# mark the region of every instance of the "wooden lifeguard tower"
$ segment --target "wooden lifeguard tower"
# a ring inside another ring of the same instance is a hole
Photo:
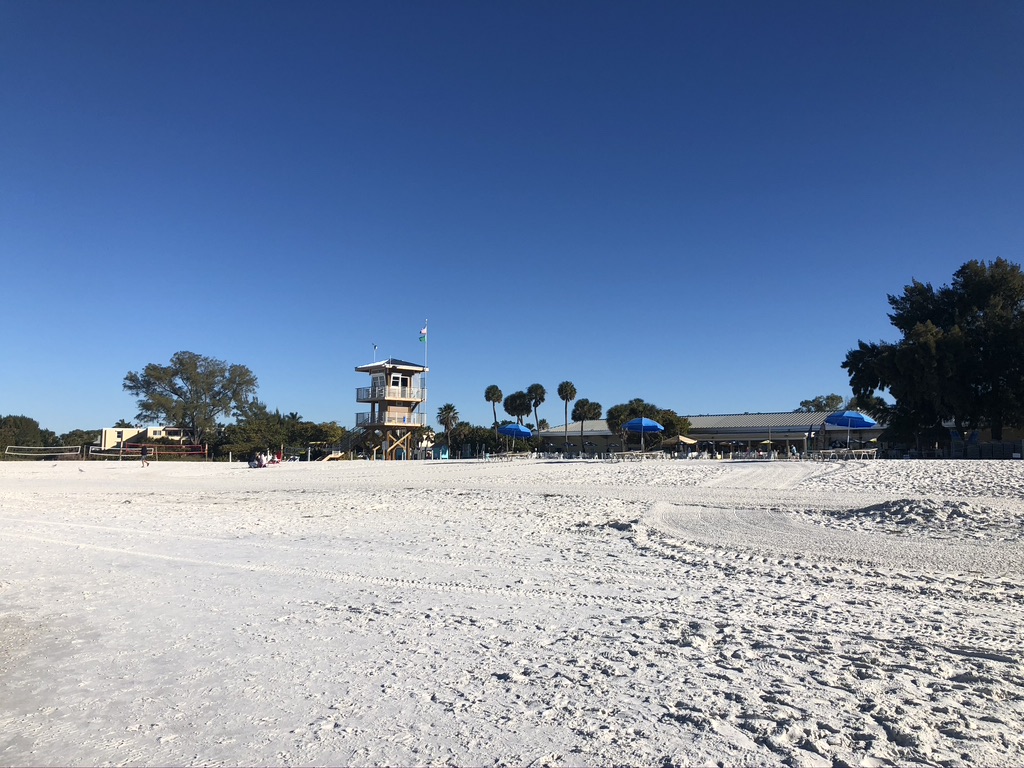
[[[414,436],[428,424],[426,413],[416,411],[426,400],[425,375],[429,369],[424,366],[392,358],[382,361],[356,367],[355,371],[369,374],[371,378],[370,386],[357,388],[356,397],[358,403],[369,403],[370,411],[356,414],[356,427],[368,432],[375,432],[381,435],[382,458],[389,461],[398,458],[409,458],[416,446]]]

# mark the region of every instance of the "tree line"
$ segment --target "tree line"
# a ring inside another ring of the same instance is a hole
[[[259,381],[248,367],[185,351],[173,354],[168,365],[148,364],[140,371],[129,372],[123,379],[123,389],[137,398],[136,423],[123,419],[112,426],[121,429],[155,423],[184,429],[192,445],[206,445],[211,457],[247,456],[257,452],[285,450],[294,454],[310,452],[318,457],[345,440],[348,430],[334,422],[311,423],[294,412],[283,414],[278,410],[271,410],[255,396]],[[77,429],[61,435],[40,427],[38,421],[25,416],[0,417],[0,445],[45,446],[93,445],[100,439],[100,429]],[[166,438],[150,442],[174,444]]]
[[[534,383],[522,390],[518,390],[506,396],[497,384],[488,385],[484,391],[484,400],[492,405],[493,422],[490,429],[462,422],[455,404],[446,403],[439,407],[436,418],[445,431],[439,440],[455,451],[482,447],[489,452],[501,450],[503,446],[499,430],[503,425],[516,423],[540,431],[549,429],[548,420],[540,418],[538,409],[546,401],[547,391],[543,385]],[[646,439],[655,448],[664,438],[687,434],[691,426],[689,421],[670,409],[664,409],[636,397],[628,402],[610,407],[605,417],[610,431],[619,435],[623,446],[640,441],[639,436],[624,430],[623,425],[632,419],[642,417],[653,419],[664,427],[664,431]],[[570,423],[579,425],[579,450],[585,452],[585,421],[600,420],[605,412],[601,403],[584,398],[577,399],[577,390],[574,382],[566,380],[557,385],[556,392],[564,407],[562,443],[553,446],[560,450],[576,438],[575,431],[571,437],[569,431]],[[533,439],[522,443],[524,449],[541,449],[548,447],[540,436],[534,435]],[[497,409],[499,402],[510,419],[498,420]],[[532,412],[534,419],[532,423],[524,421]],[[570,414],[569,403],[575,403]]]
[[[78,446],[91,444],[100,438],[100,430],[91,430],[75,429],[59,435],[51,430],[42,428],[37,420],[23,415],[0,415],[0,447],[15,446],[43,447],[66,446]]]
[[[887,426],[890,439],[911,442],[927,434],[942,434],[947,421],[961,432],[990,427],[994,440],[1001,440],[1004,428],[1024,428],[1024,276],[1019,265],[999,258],[993,262],[969,261],[954,273],[951,284],[937,288],[915,280],[899,294],[887,296],[892,310],[888,317],[901,336],[895,342],[859,342],[841,364],[849,376],[853,397],[848,400],[834,394],[801,401],[799,410],[836,410],[846,407],[865,411]],[[137,398],[137,421],[184,428],[195,444],[208,444],[212,455],[245,454],[283,446],[334,446],[346,438],[347,430],[335,422],[309,423],[297,414],[272,411],[256,398],[257,378],[247,367],[185,351],[174,354],[168,365],[151,364],[124,376],[123,389]],[[475,444],[494,450],[500,446],[498,428],[508,422],[543,429],[549,424],[538,412],[548,396],[545,386],[535,383],[506,396],[496,383],[485,387],[484,400],[492,405],[493,423],[489,428],[462,424],[453,403],[444,403],[437,412],[437,421],[444,429],[443,440],[452,447]],[[0,446],[89,445],[97,440],[100,430],[76,429],[59,436],[28,416],[0,416]],[[606,409],[607,426],[627,444],[636,438],[620,430],[627,420],[645,415],[664,425],[663,438],[688,433],[690,422],[673,411],[636,398]],[[567,380],[556,386],[557,398],[563,402],[564,443],[570,442],[569,423],[582,423],[603,416],[602,404],[578,396],[574,383]],[[496,407],[500,404],[509,421],[499,421]]]
[[[939,288],[914,280],[900,294],[888,295],[890,321],[902,336],[895,342],[858,342],[857,348],[849,351],[840,366],[848,372],[852,393],[849,399],[833,393],[801,401],[797,411],[860,410],[887,426],[887,439],[913,444],[924,437],[945,439],[947,422],[960,433],[989,427],[994,440],[1002,440],[1004,428],[1024,428],[1024,273],[1019,265],[1000,258],[988,263],[977,260],[968,261],[954,273],[951,284]],[[607,409],[608,429],[621,435],[624,445],[636,438],[621,432],[622,423],[643,415],[664,425],[663,438],[689,432],[689,422],[673,411],[636,399]],[[535,384],[504,397],[499,385],[488,385],[483,396],[494,408],[494,439],[500,424],[496,409],[498,404],[520,425],[533,412],[535,426],[546,428],[546,421],[539,418],[538,407],[545,402],[546,390],[541,384]],[[564,404],[565,442],[569,442],[569,403],[575,401],[570,421],[581,423],[586,420],[601,418],[602,405],[578,397],[572,381],[559,383],[557,393]],[[437,414],[452,442],[457,441],[458,413],[453,404],[447,402]]]
[[[959,433],[989,427],[994,440],[1001,441],[1005,427],[1024,428],[1024,275],[1020,266],[1001,258],[989,263],[972,259],[956,271],[950,284],[938,288],[914,280],[897,295],[887,295],[892,312],[887,316],[901,336],[897,341],[860,342],[849,352],[841,366],[847,371],[854,396],[877,418],[889,425],[890,438],[910,443],[924,436],[947,437],[943,422],[951,422]],[[878,392],[890,395],[892,403],[879,397]]]

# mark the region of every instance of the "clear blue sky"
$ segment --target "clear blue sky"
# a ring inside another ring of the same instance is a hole
[[[496,383],[507,394],[539,381],[549,392],[540,416],[562,423],[555,387],[565,379],[605,407],[639,397],[684,414],[793,410],[803,398],[850,390],[840,362],[858,340],[894,339],[885,298],[914,279],[941,285],[969,258],[1022,260],[1024,250],[1024,2],[259,2],[62,2],[1,0],[0,5],[0,251],[4,304],[0,346],[0,414],[27,414],[58,433],[135,417],[135,402],[120,387],[125,374],[184,349],[251,367],[268,406],[353,426],[358,365],[386,356],[422,361],[419,328],[429,318],[430,412],[451,401],[468,422],[490,423],[485,387]]]

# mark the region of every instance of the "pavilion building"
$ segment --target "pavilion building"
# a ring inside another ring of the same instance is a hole
[[[730,452],[769,446],[788,453],[791,446],[801,453],[816,448],[826,447],[834,441],[864,444],[878,438],[885,428],[883,424],[871,429],[856,429],[849,433],[846,429],[827,425],[824,420],[837,411],[822,412],[794,412],[683,416],[692,424],[687,436],[698,443],[712,444],[719,450]],[[607,420],[590,420],[583,423],[583,452],[610,452],[621,450],[621,437],[608,429]],[[568,440],[567,452],[580,452],[581,426],[577,421],[567,426],[557,426],[537,433],[548,450],[561,451]]]

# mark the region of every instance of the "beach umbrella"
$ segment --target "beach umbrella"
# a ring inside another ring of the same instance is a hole
[[[854,429],[865,429],[877,426],[877,422],[864,414],[856,411],[842,411],[830,415],[826,417],[825,422],[829,425]]]
[[[635,418],[625,423],[622,427],[627,431],[637,433],[661,432],[665,428],[657,422],[645,417],[639,418]]]
[[[532,438],[532,431],[525,426],[515,423],[503,426],[498,429],[499,433],[513,438],[512,446],[514,450],[515,438],[527,439]]]
[[[830,426],[847,428],[847,446],[849,446],[850,436],[851,430],[858,429],[869,429],[877,426],[877,422],[869,417],[859,412],[846,410],[832,414],[825,418],[825,424]]]
[[[643,453],[644,447],[644,433],[662,432],[665,428],[657,422],[645,417],[641,417],[630,420],[623,425],[623,429],[629,432],[638,433],[641,435],[641,450]]]

